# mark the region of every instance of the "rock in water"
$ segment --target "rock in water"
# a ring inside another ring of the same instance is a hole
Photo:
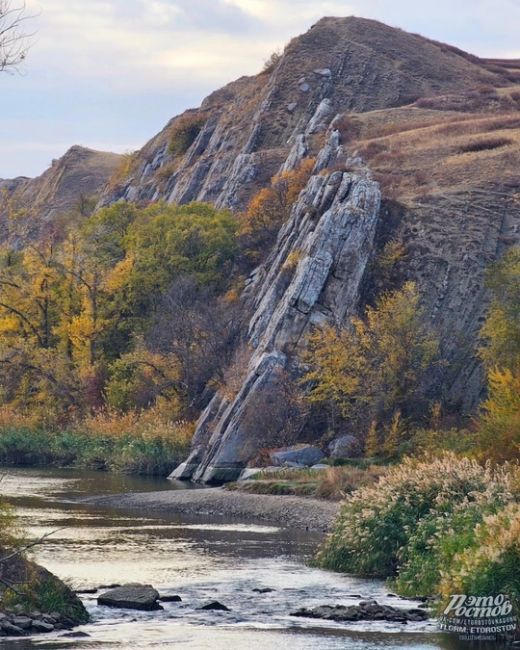
[[[221,603],[217,601],[213,601],[204,605],[199,608],[201,610],[205,610],[226,611],[230,611],[230,609]]]
[[[161,595],[159,600],[162,602],[182,602],[182,598],[178,595]]]
[[[159,610],[161,607],[158,602],[159,598],[159,592],[150,585],[129,584],[108,591],[98,597],[97,601],[99,605],[125,609],[131,609],[147,611]]]
[[[364,601],[357,605],[349,606],[336,605],[332,606],[326,605],[308,609],[302,608],[292,613],[291,616],[321,619],[341,622],[358,621],[365,620],[374,621],[378,620],[394,622],[423,621],[428,619],[428,613],[419,609],[403,609],[377,603],[377,601]]]
[[[0,626],[4,633],[8,636],[22,636],[25,634],[23,629],[7,621],[2,621]]]
[[[49,623],[45,623],[44,621],[33,621],[31,626],[33,631],[40,633],[49,633],[55,630],[55,626]]]

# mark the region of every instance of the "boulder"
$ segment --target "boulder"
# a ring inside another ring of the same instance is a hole
[[[271,452],[270,456],[273,463],[279,466],[291,466],[297,465],[309,467],[318,463],[324,458],[323,452],[317,447],[309,445],[299,445]]]
[[[330,620],[338,622],[359,621],[386,621],[403,623],[410,621],[423,621],[428,619],[428,613],[419,609],[404,609],[380,604],[373,600],[371,601],[363,601],[357,605],[349,606],[338,605],[332,606],[327,605],[315,607],[310,609],[302,608],[292,613],[291,616]]]
[[[33,620],[31,627],[32,631],[39,633],[49,633],[54,631],[55,627],[53,624],[38,620]]]
[[[334,439],[328,446],[329,453],[332,458],[347,458],[359,455],[359,442],[354,436],[347,434]]]
[[[15,616],[12,621],[13,625],[14,625],[24,630],[25,630],[31,627],[32,619],[26,616]]]
[[[314,73],[320,76],[328,78],[331,78],[332,74],[331,70],[328,68],[320,68],[318,69],[314,69]]]
[[[25,634],[24,630],[19,627],[14,625],[8,621],[2,621],[0,625],[4,633],[8,636],[22,636]]]
[[[129,584],[116,588],[112,589],[100,595],[97,600],[97,604],[116,608],[131,609],[149,611],[162,609],[158,602],[159,598],[159,592],[149,585],[133,584]]]

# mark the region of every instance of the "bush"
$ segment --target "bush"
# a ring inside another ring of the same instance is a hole
[[[402,548],[399,557],[400,566],[398,576],[394,583],[396,589],[401,595],[414,596],[440,593],[440,582],[443,576],[459,571],[452,566],[458,562],[457,555],[471,547],[474,553],[480,543],[475,536],[476,527],[488,516],[499,512],[515,499],[514,482],[510,480],[511,475],[506,468],[505,473],[500,471],[490,479],[485,490],[471,494],[459,502],[443,504],[419,521],[406,546]]]
[[[475,461],[467,459],[458,459],[451,453],[440,458],[425,462],[406,458],[401,465],[389,469],[376,485],[359,489],[345,500],[333,531],[318,551],[317,560],[322,567],[363,575],[381,577],[395,576],[403,563],[412,562],[419,551],[427,555],[431,537],[424,534],[436,529],[436,524],[420,523],[432,521],[437,517],[462,510],[463,504],[482,503],[493,503],[498,505],[513,500],[517,489],[518,470],[509,468],[493,470],[489,466],[484,468]],[[402,579],[404,586],[407,578],[405,573]],[[426,529],[422,531],[418,528],[419,523]],[[426,577],[421,586],[428,583]]]
[[[504,593],[510,597],[518,609],[520,602],[520,504],[512,503],[497,513],[487,515],[474,529],[472,544],[466,548],[461,548],[451,560],[449,571],[443,571],[439,590],[443,600],[447,600],[451,594],[460,594],[493,595]]]
[[[520,453],[520,374],[514,374],[510,369],[492,369],[488,373],[489,396],[483,405],[483,412],[480,418],[477,438],[477,452],[481,458],[490,458],[498,462],[517,459]]]
[[[251,200],[245,213],[241,215],[240,226],[240,232],[243,248],[247,257],[256,263],[272,244],[282,224],[289,218],[292,208],[300,193],[308,182],[315,164],[315,159],[307,158],[302,161],[297,169],[279,173],[272,178],[269,186],[261,189]]]
[[[483,404],[483,411],[478,423],[477,452],[482,458],[491,458],[497,461],[517,459],[520,451],[520,329],[519,325],[520,303],[520,249],[517,247],[510,250],[501,261],[491,267],[486,281],[493,297],[492,304],[481,332],[487,343],[480,351],[480,355],[488,370],[488,398]]]
[[[387,433],[386,450],[389,457],[397,455],[401,443],[405,443],[407,419],[423,417],[425,398],[422,381],[427,371],[433,367],[438,348],[437,340],[425,322],[418,291],[414,283],[408,282],[399,290],[383,294],[377,301],[375,306],[366,308],[364,320],[352,318],[352,328],[338,331],[330,326],[316,331],[311,335],[309,349],[305,356],[309,369],[302,380],[310,386],[308,398],[309,402],[327,411],[329,430],[335,431],[342,417],[361,430],[360,442],[364,443],[367,426],[374,420],[385,423],[392,421]]]
[[[194,112],[188,112],[176,119],[171,129],[169,139],[169,152],[175,156],[181,156],[185,154],[191,146],[199,134],[207,120],[207,116]]]
[[[267,73],[269,74],[273,72],[282,58],[282,55],[280,51],[276,50],[277,51],[272,52],[270,56],[265,60],[263,68],[263,73]]]

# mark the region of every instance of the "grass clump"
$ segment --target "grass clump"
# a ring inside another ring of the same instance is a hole
[[[440,458],[424,460],[405,459],[400,465],[390,468],[376,484],[358,489],[346,498],[333,531],[318,551],[317,562],[323,567],[360,575],[392,578],[393,587],[405,596],[448,595],[452,593],[471,593],[475,595],[489,595],[485,589],[493,587],[492,593],[507,593],[514,598],[520,596],[520,561],[515,566],[511,558],[518,558],[518,542],[512,538],[520,525],[520,468],[512,464],[494,468],[489,464],[484,467],[476,461],[447,454]],[[472,587],[478,591],[452,591]]]
[[[148,475],[168,475],[187,453],[193,432],[193,423],[175,422],[164,419],[151,409],[140,413],[132,412],[124,414],[103,412],[62,429],[50,427],[24,425],[20,418],[14,424],[0,426],[0,463],[5,465],[54,466],[70,466]]]
[[[84,624],[89,621],[89,615],[81,602],[70,588],[43,568],[24,560],[18,564],[24,580],[23,584],[18,586],[16,591],[8,590],[4,593],[0,603],[0,608],[11,611],[18,606],[27,614],[36,611],[48,614],[59,614],[61,620],[73,625]]]
[[[372,465],[362,468],[346,465],[344,466],[332,466],[322,470],[302,469],[281,469],[276,472],[261,472],[250,480],[231,484],[228,488],[251,493],[264,494],[308,496],[333,500],[339,500],[360,487],[373,484],[384,471],[383,467]]]
[[[465,143],[459,146],[459,151],[462,153],[478,152],[492,150],[507,146],[513,144],[513,140],[508,138],[496,137],[490,137]]]

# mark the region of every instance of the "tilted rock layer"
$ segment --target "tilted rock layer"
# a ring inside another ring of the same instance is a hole
[[[287,104],[291,116],[280,120],[280,134],[288,143],[279,169],[294,169],[311,152],[317,160],[313,173],[282,229],[267,261],[253,273],[244,294],[251,313],[247,335],[252,352],[246,379],[233,399],[217,393],[200,418],[189,458],[171,476],[217,483],[235,479],[247,462],[258,454],[265,441],[256,439],[251,427],[257,396],[274,384],[279,369],[291,369],[295,352],[302,348],[313,325],[344,322],[358,310],[378,280],[376,258],[386,241],[401,241],[405,253],[399,269],[400,279],[412,279],[419,285],[429,321],[439,330],[443,355],[450,363],[430,379],[445,386],[445,400],[462,413],[472,413],[482,395],[484,377],[476,355],[478,334],[487,304],[484,279],[485,269],[518,239],[520,216],[514,197],[518,182],[520,117],[503,79],[490,80],[501,91],[475,90],[475,82],[490,81],[488,66],[474,57],[368,21],[325,19],[300,39],[293,42],[265,86],[266,97],[255,115],[250,132],[256,136],[236,156],[228,180],[219,195],[207,195],[203,186],[188,198],[211,199],[228,206],[242,205],[245,197],[229,187],[251,189],[259,175],[257,162],[261,154],[274,161],[282,146],[274,131],[262,127]],[[417,99],[415,95],[435,97],[436,92],[444,103],[445,92],[458,97],[457,111],[422,109],[419,102],[400,109],[399,105]],[[491,152],[471,153],[473,140],[504,129],[511,138]],[[376,179],[381,180],[391,199],[381,204],[381,189]],[[406,164],[401,153],[415,133]],[[280,81],[291,68],[295,85]],[[475,95],[487,97],[475,114]],[[336,113],[351,110],[347,122]],[[321,134],[321,149],[316,150],[316,134]],[[325,49],[333,35],[337,47]],[[359,123],[352,123],[352,111],[359,115]],[[487,115],[508,115],[501,121]],[[425,169],[424,179],[417,173]]]
[[[313,325],[345,322],[381,289],[392,288],[377,262],[386,243],[397,240],[404,251],[394,271],[400,281],[416,281],[429,319],[439,332],[443,356],[449,363],[429,379],[445,388],[444,400],[461,413],[473,413],[482,395],[484,377],[476,355],[478,334],[487,306],[485,269],[519,239],[520,99],[520,62],[483,60],[454,48],[368,20],[355,18],[323,18],[305,34],[291,41],[275,66],[254,77],[244,77],[211,94],[199,107],[176,118],[128,161],[128,173],[112,181],[100,197],[100,207],[122,199],[144,205],[152,201],[183,203],[198,200],[237,210],[245,209],[250,198],[279,171],[296,169],[304,158],[315,158],[314,170],[265,262],[250,276],[243,296],[249,322],[243,336],[251,351],[246,377],[235,396],[216,393],[199,420],[190,457],[173,475],[216,483],[233,479],[267,442],[256,438],[250,427],[257,396],[275,384],[281,369],[290,373]],[[193,141],[180,152],[174,141],[180,127],[186,123],[196,124]],[[6,192],[18,195],[28,181],[12,181]]]

